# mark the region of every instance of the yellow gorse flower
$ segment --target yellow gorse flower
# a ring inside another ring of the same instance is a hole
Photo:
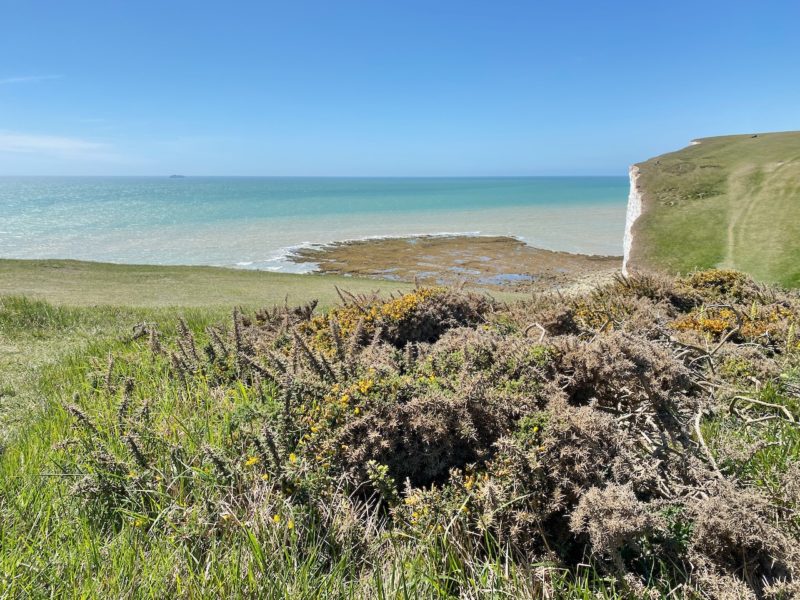
[[[248,467],[253,466],[259,463],[260,459],[255,456],[251,456],[246,460],[245,465]]]
[[[431,288],[427,288],[404,295],[392,301],[383,304],[380,308],[380,312],[383,316],[396,321],[400,321],[404,319],[411,313],[418,308],[421,303],[442,293],[442,289]]]

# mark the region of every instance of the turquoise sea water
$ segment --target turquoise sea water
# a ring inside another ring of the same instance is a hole
[[[329,178],[191,177],[175,179],[148,177],[81,178],[5,178],[0,178],[0,258],[67,258],[126,263],[218,265],[274,270],[299,271],[310,267],[287,262],[287,253],[300,246],[371,237],[434,234],[511,235],[539,248],[595,254],[621,254],[628,183],[627,177],[436,178]]]

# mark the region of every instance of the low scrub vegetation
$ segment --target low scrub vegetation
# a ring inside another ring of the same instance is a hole
[[[675,280],[646,275],[624,278],[579,298],[539,295],[513,305],[453,289],[427,288],[391,298],[341,293],[342,304],[319,316],[313,305],[234,313],[229,321],[206,327],[180,319],[168,335],[164,325],[142,321],[127,338],[65,362],[48,376],[49,410],[4,450],[0,488],[0,586],[9,596],[208,597],[478,598],[489,597],[793,598],[800,594],[800,462],[799,296],[757,284],[736,271],[706,271]]]

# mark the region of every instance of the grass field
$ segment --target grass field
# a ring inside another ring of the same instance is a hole
[[[631,258],[632,266],[664,269],[670,272],[687,272],[697,268],[721,267],[738,269],[749,273],[760,280],[795,287],[800,286],[800,131],[705,138],[682,150],[656,157],[638,165],[640,170],[639,183],[644,193],[644,212],[634,227],[634,245]]]
[[[356,293],[379,291],[408,290],[411,284],[336,276],[298,275],[215,267],[126,265],[65,260],[0,260],[0,295],[24,295],[57,304],[76,306],[92,306],[99,305],[153,308],[174,307],[230,307],[234,305],[258,307],[284,303],[295,304],[317,299],[323,308],[339,301],[335,286]]]

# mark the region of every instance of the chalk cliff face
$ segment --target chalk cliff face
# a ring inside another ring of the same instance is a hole
[[[638,185],[639,169],[635,164],[629,168],[630,186],[626,216],[626,221],[623,244],[624,249],[622,271],[623,275],[628,275],[628,269],[632,245],[633,245],[633,228],[634,224],[642,212],[642,199],[641,192]]]

